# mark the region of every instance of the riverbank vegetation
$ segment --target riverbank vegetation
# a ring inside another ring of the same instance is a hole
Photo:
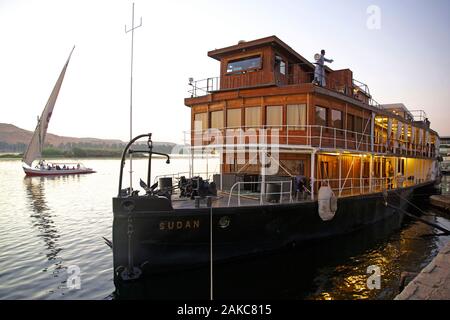
[[[124,146],[118,145],[116,146],[92,146],[82,147],[78,146],[61,148],[61,147],[48,146],[43,149],[42,156],[44,158],[121,158]],[[179,149],[175,148],[177,145],[170,143],[159,143],[155,145],[153,150],[157,152],[173,154],[174,150],[176,154],[180,154]],[[24,150],[21,150],[21,152],[7,151],[3,154],[0,154],[0,159],[19,159],[23,157]],[[136,157],[145,156],[140,154],[135,154]]]

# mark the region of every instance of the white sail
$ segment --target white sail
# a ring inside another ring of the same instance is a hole
[[[32,138],[23,157],[22,161],[30,166],[35,159],[41,157],[42,148],[43,148],[48,127],[51,116],[62,84],[68,64],[70,60],[74,47],[71,52],[52,91],[50,96],[44,109],[40,117]]]

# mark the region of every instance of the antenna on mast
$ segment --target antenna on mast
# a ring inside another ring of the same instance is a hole
[[[134,30],[142,26],[142,16],[140,19],[140,24],[136,26],[135,27],[134,14],[134,6],[135,4],[133,2],[132,7],[132,24],[130,29],[127,29],[127,27],[125,24],[125,33],[127,33],[131,32],[131,55],[130,78],[130,129],[129,127],[130,133],[130,142],[133,138],[132,133],[132,121],[133,99],[133,70],[134,48]],[[132,153],[130,153],[130,195],[132,191]]]

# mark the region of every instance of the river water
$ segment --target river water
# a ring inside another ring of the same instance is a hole
[[[98,171],[94,174],[47,178],[25,178],[19,160],[0,160],[0,299],[112,299],[117,297],[114,293],[112,252],[101,237],[111,239],[112,217],[112,206],[111,199],[117,192],[119,169],[119,160],[115,159],[84,160],[85,165]],[[400,275],[403,271],[416,272],[428,264],[450,237],[435,236],[436,230],[417,221],[405,220],[399,229],[395,219],[361,232],[328,241],[234,263],[214,266],[214,297],[227,299],[246,298],[303,299],[392,299],[397,294]],[[131,289],[133,298],[209,298],[209,269],[199,269],[183,273],[159,276],[149,280],[151,290]],[[189,171],[188,159],[173,159],[171,165],[166,165],[164,160],[155,160],[153,164],[153,175],[174,172]],[[429,207],[423,199],[417,202],[427,214],[424,218],[450,228],[448,217],[445,213],[433,214],[437,211]],[[381,289],[367,289],[367,266],[378,265],[381,270]],[[145,180],[146,160],[136,160],[134,166],[135,180],[140,177]],[[68,280],[75,275],[79,275],[79,286],[68,286]],[[208,162],[208,171],[217,170],[217,163]],[[205,161],[196,170],[206,171]],[[444,187],[447,193],[449,188],[447,182]]]

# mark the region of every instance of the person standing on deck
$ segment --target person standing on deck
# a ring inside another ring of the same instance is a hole
[[[314,75],[314,83],[324,87],[326,86],[326,82],[324,64],[326,62],[331,63],[335,60],[325,58],[325,50],[322,49],[320,55],[316,54],[315,59],[316,57],[316,65]]]

